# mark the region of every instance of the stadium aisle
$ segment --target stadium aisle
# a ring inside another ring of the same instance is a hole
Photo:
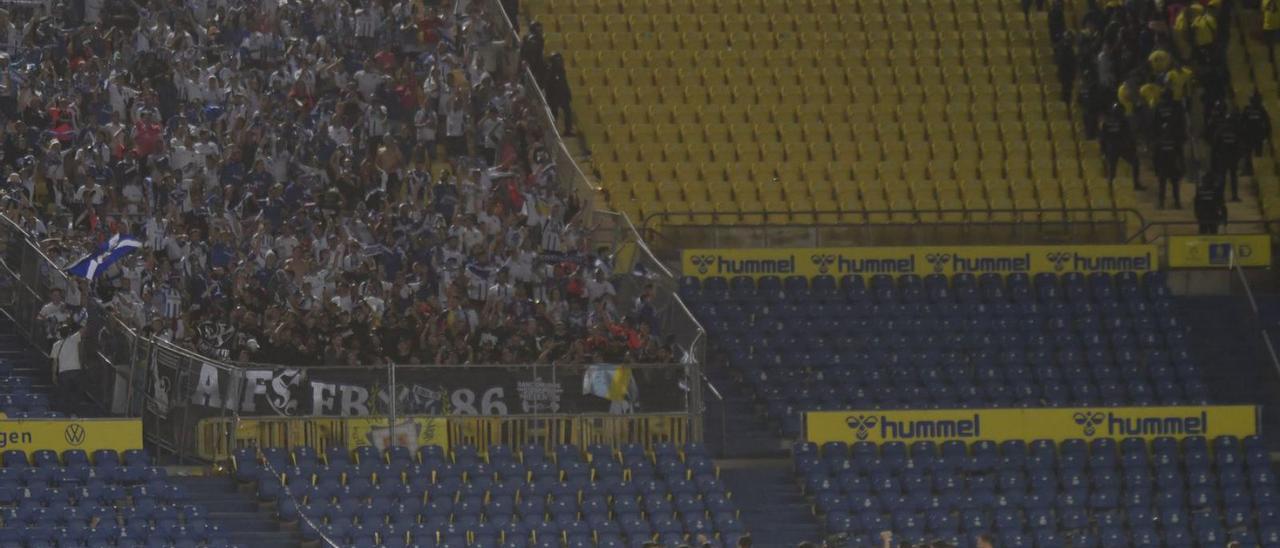
[[[238,492],[233,480],[229,477],[195,476],[180,477],[171,477],[170,482],[186,489],[192,502],[204,508],[210,522],[220,525],[233,545],[260,548],[295,547],[300,545],[301,537],[296,530],[284,530],[271,513],[262,511],[251,495]]]
[[[754,546],[791,546],[799,539],[817,539],[821,537],[821,530],[809,510],[809,504],[798,488],[788,462],[772,461],[757,461],[748,468],[724,469],[721,474],[727,488],[734,492],[741,511],[742,523],[759,524],[751,530]]]

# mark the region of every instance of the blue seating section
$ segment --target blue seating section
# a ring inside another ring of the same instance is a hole
[[[359,546],[640,546],[653,539],[672,546],[705,535],[713,546],[731,546],[746,531],[707,451],[700,445],[657,444],[651,452],[636,444],[615,449],[600,445],[587,446],[585,454],[578,446],[563,445],[550,452],[536,444],[519,450],[493,445],[485,455],[470,447],[459,447],[448,454],[436,446],[421,447],[415,454],[400,446],[381,453],[369,446],[357,448],[352,455],[344,448],[331,448],[322,456],[305,447],[294,451],[241,449],[233,456],[238,480],[257,483],[260,501],[276,501],[282,521],[299,521],[305,538],[316,539],[322,534],[340,544]]]
[[[718,279],[682,278],[679,292],[709,331],[714,351],[744,376],[786,436],[798,437],[801,413],[805,410],[1130,405],[1168,405],[1206,402],[1208,392],[1186,347],[1186,329],[1178,319],[1162,273],[1129,274],[1042,274],[926,276],[817,276],[810,282],[804,276]]]
[[[229,542],[219,527],[208,522],[202,509],[192,504],[183,489],[167,481],[164,469],[153,466],[149,457],[141,450],[127,451],[122,455],[110,450],[95,451],[91,458],[84,451],[70,450],[59,454],[50,450],[38,450],[28,455],[18,450],[7,450],[0,455],[0,547],[46,547],[129,546],[164,547],[228,546]]]
[[[60,418],[63,414],[50,410],[49,394],[34,391],[32,378],[16,374],[15,368],[8,363],[0,362],[0,411],[10,418]]]
[[[1276,498],[1277,484],[1261,439],[1220,437],[1209,443],[1205,438],[1143,440],[1135,437],[1118,442],[1109,439],[991,443],[931,442],[873,444],[868,442],[815,444],[799,443],[794,446],[794,465],[803,489],[830,534],[844,532],[856,539],[851,545],[874,545],[880,531],[891,530],[904,541],[919,542],[927,538],[951,539],[958,546],[968,546],[978,532],[997,535],[999,546],[1037,548],[1219,547],[1234,539],[1246,546],[1280,547],[1280,502]]]

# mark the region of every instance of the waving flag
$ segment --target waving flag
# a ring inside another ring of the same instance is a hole
[[[143,243],[127,235],[116,234],[100,246],[99,250],[86,256],[66,270],[67,273],[89,279],[94,279],[97,275],[122,258],[140,247]]]

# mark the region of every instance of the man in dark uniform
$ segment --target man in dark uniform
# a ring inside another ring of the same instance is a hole
[[[546,81],[546,97],[553,120],[558,118],[560,112],[564,111],[564,135],[571,136],[573,132],[573,115],[571,105],[571,94],[562,54],[558,52],[549,56]]]
[[[1183,171],[1183,145],[1181,141],[1172,129],[1166,125],[1162,125],[1158,130],[1158,136],[1152,147],[1153,165],[1158,181],[1158,208],[1163,209],[1165,205],[1166,189],[1171,186],[1174,208],[1181,209],[1180,194],[1180,182]]]
[[[1101,147],[1105,162],[1105,166],[1109,183],[1113,184],[1117,171],[1119,160],[1123,158],[1131,167],[1133,178],[1134,188],[1140,191],[1146,188],[1139,184],[1140,166],[1136,151],[1136,147],[1131,129],[1122,106],[1117,103],[1112,107],[1103,120],[1101,126]]]
[[[541,22],[534,21],[530,25],[530,30],[521,43],[520,54],[521,60],[527,65],[540,86],[545,86],[546,66],[544,55],[544,49],[545,45]]]
[[[1084,135],[1087,140],[1096,139],[1103,109],[1102,104],[1105,100],[1105,94],[1099,83],[1095,72],[1086,66],[1081,75],[1081,84],[1077,99],[1079,104],[1082,115],[1084,128]]]
[[[1206,173],[1204,178],[1197,187],[1194,208],[1200,234],[1217,234],[1219,225],[1227,221],[1227,212],[1221,191],[1222,186],[1212,172]]]
[[[1158,140],[1166,132],[1174,132],[1177,140],[1180,145],[1184,143],[1186,126],[1185,114],[1181,104],[1173,98],[1172,92],[1166,91],[1155,107],[1152,118],[1152,127],[1155,132],[1152,136],[1152,140]]]
[[[1262,156],[1264,143],[1270,139],[1271,131],[1271,123],[1269,115],[1262,102],[1262,97],[1256,89],[1248,104],[1242,111],[1243,125],[1242,123],[1243,155],[1245,159],[1245,174],[1250,176],[1254,175],[1253,156]]]
[[[1060,39],[1055,42],[1054,51],[1054,57],[1058,70],[1058,76],[1061,88],[1063,102],[1070,104],[1076,71],[1077,58],[1074,46],[1074,37],[1068,32]]]
[[[1232,201],[1239,201],[1238,168],[1240,162],[1241,142],[1239,127],[1242,119],[1236,114],[1229,112],[1215,130],[1211,138],[1211,168],[1216,174],[1219,183],[1225,190],[1228,179],[1230,180]]]

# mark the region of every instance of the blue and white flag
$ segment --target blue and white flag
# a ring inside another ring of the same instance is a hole
[[[66,269],[66,273],[89,279],[95,279],[99,273],[104,271],[117,261],[142,246],[140,241],[130,236],[117,234],[100,246],[99,250],[86,256],[70,267]]]

